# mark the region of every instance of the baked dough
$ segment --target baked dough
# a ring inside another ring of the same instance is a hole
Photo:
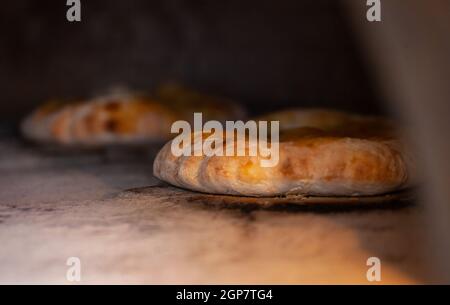
[[[141,95],[121,93],[108,95],[93,99],[87,102],[62,103],[53,101],[39,108],[23,121],[22,128],[23,134],[30,139],[42,143],[57,143],[67,145],[87,145],[92,146],[110,144],[138,143],[148,140],[165,140],[169,139],[170,126],[177,118],[175,114],[155,100]]]
[[[193,121],[193,112],[203,112],[205,120],[220,120],[218,121],[241,119],[245,114],[243,108],[234,102],[202,94],[177,85],[172,84],[160,86],[154,97],[124,91],[112,93],[85,101],[66,102],[52,101],[38,108],[22,122],[22,131],[25,137],[39,143],[55,143],[63,145],[76,145],[98,146],[109,144],[139,144],[144,142],[167,141],[173,136],[170,132],[172,123],[179,120]]]
[[[360,196],[384,194],[408,187],[412,182],[412,160],[398,139],[392,123],[384,119],[373,117],[367,117],[328,110],[313,109],[311,110],[297,109],[270,114],[258,119],[271,120],[280,120],[279,161],[275,167],[260,167],[261,156],[187,156],[175,157],[171,152],[171,141],[161,149],[154,162],[154,175],[162,180],[179,187],[206,193],[251,196],[276,196],[292,194],[326,196]],[[202,141],[209,135],[193,134],[191,145],[198,141]],[[222,145],[235,145],[235,140],[227,139]],[[256,139],[245,142],[247,146],[258,144]]]

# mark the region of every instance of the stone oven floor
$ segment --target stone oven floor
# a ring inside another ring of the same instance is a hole
[[[418,204],[399,208],[334,211],[302,210],[304,211],[223,208],[187,202],[180,198],[167,195],[151,196],[138,195],[126,196],[121,193],[126,189],[153,185],[158,182],[152,175],[152,157],[118,154],[68,154],[43,152],[11,137],[1,137],[0,142],[0,283],[48,283],[71,284],[66,279],[66,259],[77,256],[81,261],[81,283],[147,283],[151,284],[220,283],[236,284],[241,283],[366,283],[367,259],[373,256],[381,259],[382,283],[420,283],[424,281],[425,257],[419,246],[425,227]]]

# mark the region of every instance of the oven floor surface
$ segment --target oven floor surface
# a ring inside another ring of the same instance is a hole
[[[121,192],[126,189],[153,185],[158,182],[152,175],[152,157],[142,158],[85,154],[60,155],[41,152],[15,139],[0,139],[0,283],[52,283],[71,284],[65,277],[69,267],[65,264],[69,257],[78,257],[81,261],[81,283],[237,283],[367,283],[368,257],[378,257],[381,261],[381,283],[420,283],[424,281],[425,255],[419,247],[424,235],[425,223],[421,216],[421,208],[415,205],[392,209],[337,211],[287,211],[227,209],[184,201],[168,196],[122,196]]]

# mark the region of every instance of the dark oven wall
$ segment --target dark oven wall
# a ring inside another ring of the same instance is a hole
[[[195,88],[238,99],[247,104],[254,113],[289,106],[328,106],[368,113],[380,112],[380,108],[359,53],[337,1],[321,0],[302,1],[294,0],[273,1],[249,0],[193,0],[82,1],[82,22],[69,23],[66,19],[66,1],[44,1],[18,0],[3,3],[0,13],[0,81],[2,88],[0,111],[3,120],[16,120],[37,104],[50,97],[75,97],[93,94],[111,86],[120,85],[142,90],[149,90],[162,81],[169,80],[179,81]]]

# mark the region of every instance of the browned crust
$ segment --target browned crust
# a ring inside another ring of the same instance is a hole
[[[22,128],[24,135],[32,140],[41,141],[45,140],[62,144],[95,144],[109,142],[113,143],[117,142],[149,139],[166,140],[170,138],[170,126],[177,118],[175,113],[155,100],[146,97],[136,96],[131,96],[124,98],[98,99],[83,103],[71,103],[64,105],[45,105],[37,110],[31,115],[25,119]],[[39,136],[33,130],[39,130]]]
[[[155,141],[167,140],[171,138],[170,128],[172,123],[178,120],[185,120],[192,123],[194,112],[203,112],[203,120],[215,120],[224,121],[228,119],[239,119],[243,117],[243,109],[235,103],[219,98],[199,93],[178,85],[166,85],[159,88],[156,98],[135,94],[121,94],[101,97],[83,102],[71,103],[64,103],[57,101],[52,101],[41,106],[25,119],[22,125],[22,130],[25,137],[38,142],[53,142],[66,145],[77,145],[81,144],[96,145],[108,143],[129,143],[141,141]]]
[[[391,123],[379,118],[367,118],[339,113],[337,119],[333,117],[332,122],[316,120],[317,117],[306,117],[310,122],[315,120],[314,127],[300,127],[282,130],[280,136],[280,161],[275,167],[261,167],[261,156],[249,157],[227,156],[166,158],[169,153],[167,144],[163,155],[158,156],[155,162],[155,175],[163,180],[180,187],[211,193],[253,196],[268,196],[290,194],[345,196],[374,195],[386,193],[407,187],[412,180],[406,155]],[[302,126],[302,122],[298,122],[297,126]],[[330,112],[324,117],[330,117]],[[165,171],[166,166],[171,171]],[[159,174],[165,172],[164,177]]]

